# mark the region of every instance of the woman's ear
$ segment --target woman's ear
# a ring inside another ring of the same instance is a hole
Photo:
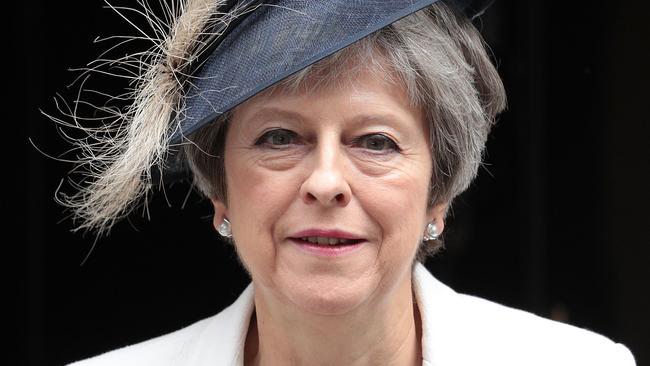
[[[439,235],[444,231],[445,221],[446,214],[449,206],[447,203],[440,203],[428,209],[427,215],[427,219],[428,219],[427,223],[434,223],[436,226]]]
[[[223,221],[227,216],[227,209],[224,203],[217,199],[213,198],[209,199],[212,203],[214,209],[213,224],[214,228],[218,230],[219,227]]]

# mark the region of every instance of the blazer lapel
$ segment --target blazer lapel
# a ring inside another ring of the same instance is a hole
[[[254,288],[252,282],[244,291],[234,303],[211,319],[210,323],[199,337],[197,344],[190,360],[189,365],[202,366],[212,366],[216,365],[225,366],[243,366],[244,347],[251,317],[254,307]]]

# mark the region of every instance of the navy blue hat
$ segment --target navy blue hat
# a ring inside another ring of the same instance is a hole
[[[307,0],[281,0],[272,2],[252,1],[236,4],[242,14],[224,30],[220,30],[221,36],[212,42],[211,51],[202,53],[208,57],[196,63],[201,66],[189,74],[192,81],[187,84],[184,109],[179,116],[180,125],[172,137],[172,143],[181,142],[183,136],[187,136],[254,95],[292,74],[322,59],[380,29],[439,0],[402,0],[398,1],[372,0],[355,1],[345,0],[311,1]],[[456,0],[453,5],[471,17],[484,7],[485,2]],[[225,7],[233,7],[234,1]],[[246,13],[246,8],[255,10]]]
[[[243,17],[236,25],[229,24],[230,30],[215,43],[214,49],[198,70],[192,74],[188,89],[185,93],[185,107],[180,117],[180,127],[172,138],[172,142],[179,142],[182,135],[188,135],[264,89],[374,32],[439,0],[390,1],[380,0],[351,1],[346,0],[311,1],[298,0],[281,0],[257,5],[258,1],[251,1],[244,7],[257,7]]]

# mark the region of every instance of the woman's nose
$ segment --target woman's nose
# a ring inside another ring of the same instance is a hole
[[[344,160],[340,153],[338,143],[337,146],[320,147],[315,157],[314,162],[308,177],[303,183],[300,190],[301,196],[305,203],[310,204],[319,204],[325,206],[346,206],[350,200],[351,196],[351,189],[346,179]]]

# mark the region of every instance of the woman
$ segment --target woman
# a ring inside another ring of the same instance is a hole
[[[105,231],[149,186],[150,167],[183,142],[183,152],[166,162],[189,166],[197,188],[214,204],[214,226],[223,237],[230,238],[253,281],[235,303],[221,313],[173,333],[76,363],[80,365],[349,365],[634,365],[634,359],[625,347],[596,334],[456,292],[434,279],[418,261],[438,249],[447,211],[454,198],[467,188],[477,171],[489,129],[506,102],[503,88],[479,35],[458,5],[431,0],[415,2],[318,2],[278,1],[267,4],[252,2],[215,6],[211,1],[189,1],[167,39],[164,58],[149,69],[141,81],[135,103],[127,118],[130,127],[108,137],[110,145],[92,157],[108,161],[96,180],[69,201],[83,221],[80,227]]]

